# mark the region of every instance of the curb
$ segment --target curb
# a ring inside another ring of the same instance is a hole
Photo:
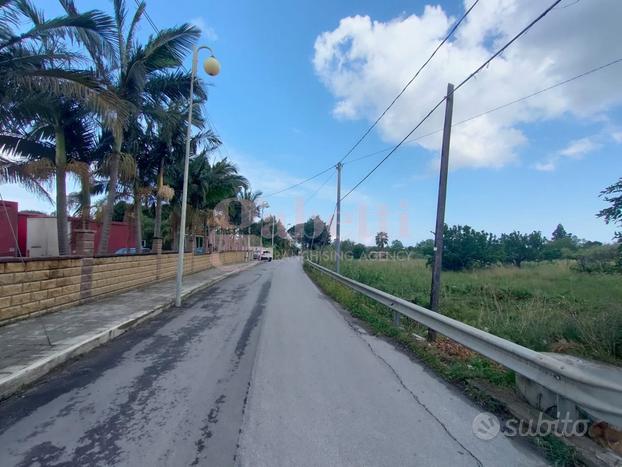
[[[174,298],[137,316],[115,325],[107,330],[86,339],[48,357],[36,360],[31,364],[6,378],[0,379],[0,401],[5,399],[14,394],[25,386],[29,385],[45,375],[60,365],[77,356],[84,354],[105,343],[121,335],[130,329],[158,315],[162,312],[173,307],[175,302]],[[182,299],[186,299],[199,292],[231,276],[249,269],[259,263],[251,262],[240,268],[223,274],[205,282],[182,294]]]

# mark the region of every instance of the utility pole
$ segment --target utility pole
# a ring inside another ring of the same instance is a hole
[[[335,241],[336,251],[336,272],[340,274],[340,258],[341,254],[340,235],[340,228],[341,206],[341,172],[343,165],[340,161],[336,166],[337,172],[337,194],[336,217],[336,237]]]
[[[442,145],[437,211],[434,247],[434,259],[431,288],[430,305],[430,309],[435,312],[439,311],[441,275],[443,248],[443,237],[445,221],[446,194],[447,188],[449,153],[452,122],[454,85],[448,82]],[[428,329],[427,337],[429,341],[434,341],[436,337],[436,333],[433,329]]]

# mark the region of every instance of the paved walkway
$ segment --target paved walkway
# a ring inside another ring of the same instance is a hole
[[[128,328],[138,323],[150,315],[154,315],[170,306],[174,303],[175,279],[171,279],[64,310],[23,320],[0,327],[0,398],[5,397],[16,391],[19,387],[31,382],[66,360],[89,350],[121,334]],[[197,273],[184,278],[182,293],[185,297],[237,272],[250,268],[258,263],[247,263],[227,265]]]

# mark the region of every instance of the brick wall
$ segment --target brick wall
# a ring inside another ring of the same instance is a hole
[[[0,325],[31,315],[50,312],[108,295],[121,292],[160,280],[173,278],[176,273],[177,254],[164,254],[158,255],[120,256],[111,257],[35,259],[29,258],[23,261],[0,262]],[[187,253],[184,260],[184,275],[190,274],[221,265],[243,262],[245,258],[245,251],[229,251],[205,255],[195,255]]]

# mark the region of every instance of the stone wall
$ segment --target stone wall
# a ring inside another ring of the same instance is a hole
[[[93,299],[125,291],[161,280],[173,278],[176,273],[177,254],[161,254],[133,255],[85,258],[73,257],[12,260],[0,262],[0,325],[31,315],[50,312],[89,301]],[[245,251],[228,251],[206,255],[185,254],[184,265],[184,276],[221,265],[244,262]]]

